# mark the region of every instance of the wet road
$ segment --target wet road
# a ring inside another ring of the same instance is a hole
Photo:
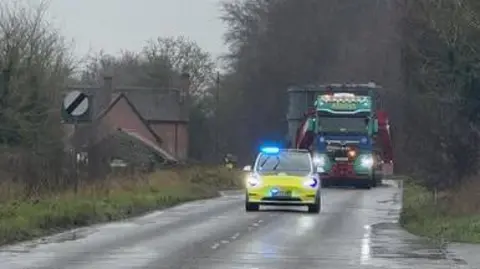
[[[333,268],[337,269],[356,268],[367,268],[412,269],[469,268],[460,261],[450,258],[447,253],[399,229],[396,223],[401,204],[400,190],[394,186],[387,186],[369,190],[325,189],[322,195],[323,208],[321,214],[307,214],[303,208],[287,211],[280,211],[264,208],[261,212],[245,213],[243,203],[243,196],[234,193],[217,199],[191,203],[133,220],[77,230],[42,240],[5,248],[0,254],[0,268],[23,269],[121,269],[125,268],[172,269],[214,269],[218,268],[279,269]]]

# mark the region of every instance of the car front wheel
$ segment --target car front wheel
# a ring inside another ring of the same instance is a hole
[[[245,204],[245,208],[247,212],[257,211],[259,210],[259,206],[258,204],[246,202]]]
[[[308,212],[311,213],[319,213],[321,209],[321,201],[319,195],[316,199],[316,202],[312,205],[308,205]]]

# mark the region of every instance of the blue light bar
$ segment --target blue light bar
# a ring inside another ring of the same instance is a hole
[[[261,152],[267,154],[274,154],[279,153],[280,149],[277,147],[263,147],[262,149],[261,147]]]

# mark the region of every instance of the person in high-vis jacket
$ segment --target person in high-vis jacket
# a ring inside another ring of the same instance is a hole
[[[227,168],[232,169],[235,167],[235,162],[236,164],[234,156],[231,154],[229,153],[225,155],[224,160],[225,165]]]

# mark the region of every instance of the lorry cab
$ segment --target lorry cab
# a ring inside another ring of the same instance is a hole
[[[369,188],[376,186],[379,181],[378,177],[382,175],[379,171],[378,166],[385,161],[386,156],[391,156],[391,148],[389,134],[385,135],[384,128],[386,113],[377,114],[379,104],[377,90],[382,88],[370,83],[368,84],[344,84],[312,85],[301,87],[294,87],[289,89],[290,100],[288,117],[289,123],[289,133],[297,148],[306,149],[314,152],[323,167],[323,178],[322,183],[345,183],[356,186]],[[380,162],[378,156],[382,158]]]

